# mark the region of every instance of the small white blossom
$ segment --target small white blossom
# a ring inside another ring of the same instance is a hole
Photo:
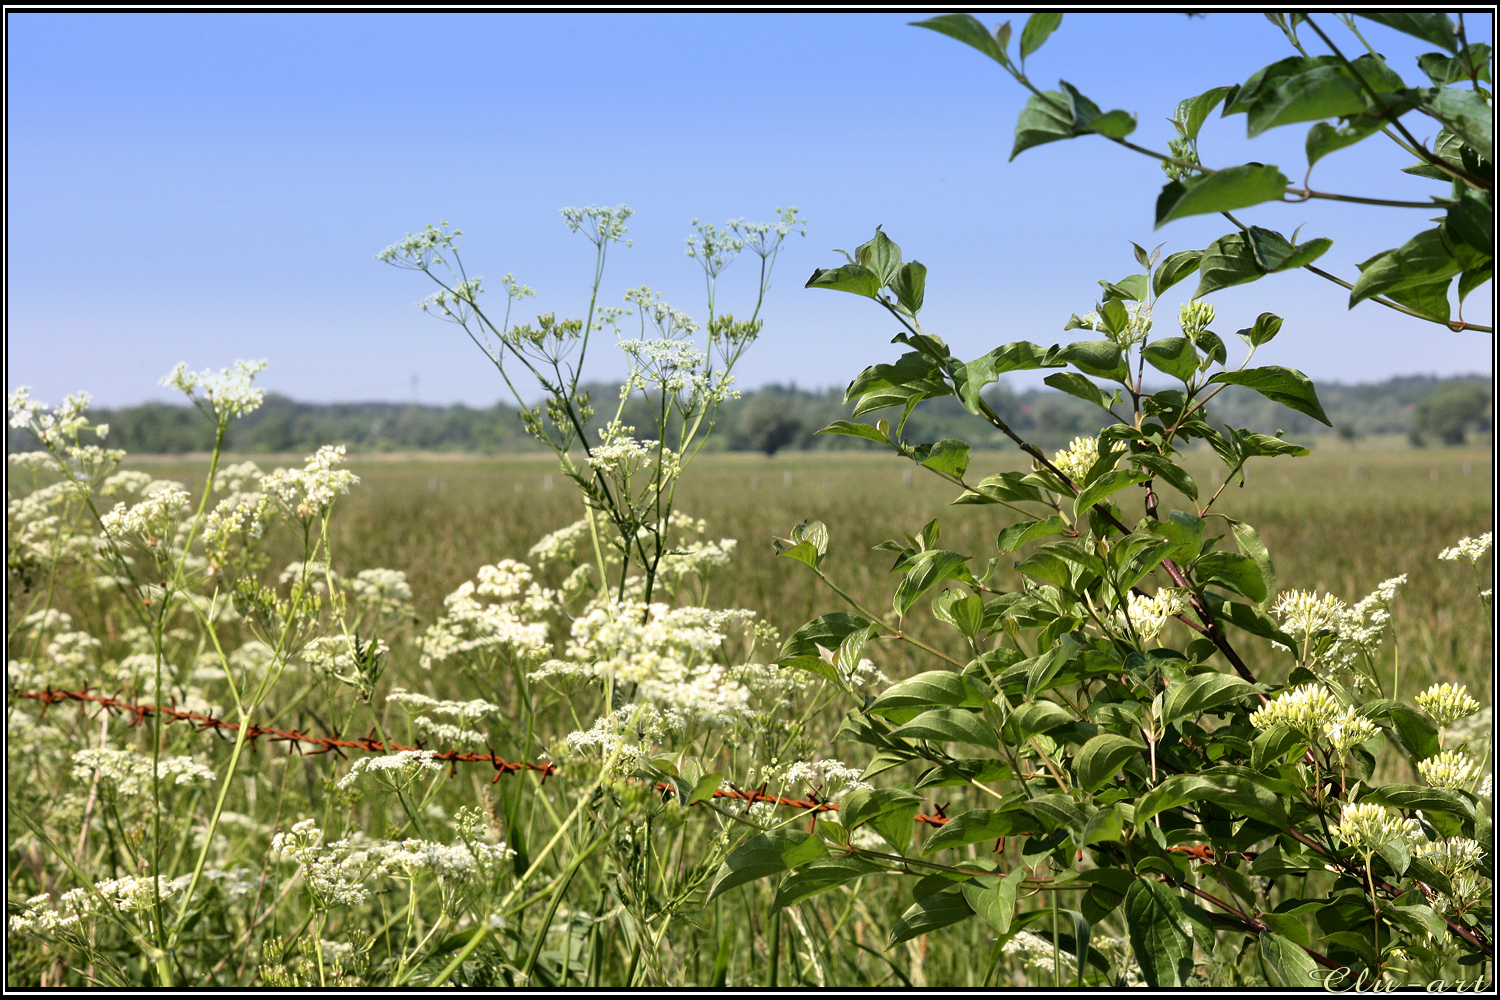
[[[112,783],[123,796],[150,795],[153,770],[151,759],[148,755],[131,750],[87,749],[75,753],[72,758],[75,763],[72,773],[75,778],[88,781],[96,771],[100,779]],[[212,782],[217,780],[217,774],[212,769],[190,757],[182,756],[164,756],[159,758],[156,773],[164,784],[183,785],[197,781]]]
[[[1444,561],[1455,561],[1464,560],[1474,565],[1492,547],[1492,532],[1487,532],[1476,537],[1464,537],[1455,546],[1442,550],[1437,558]]]
[[[442,770],[445,765],[435,759],[437,751],[423,750],[409,750],[383,755],[364,757],[355,760],[350,770],[338,783],[338,788],[347,788],[356,782],[361,774],[375,774],[396,784],[405,785],[422,773]]]
[[[1094,437],[1075,437],[1067,448],[1056,452],[1052,457],[1052,464],[1070,480],[1077,484],[1082,484],[1089,471],[1099,458],[1098,440]]]
[[[185,363],[180,363],[161,380],[161,384],[181,391],[197,404],[205,406],[212,414],[221,419],[248,414],[260,406],[264,398],[264,390],[252,385],[255,376],[265,369],[267,362],[238,360],[233,369],[223,369],[216,374],[211,370],[190,373]]]
[[[1459,684],[1444,683],[1431,685],[1427,690],[1415,697],[1418,705],[1432,717],[1440,727],[1445,727],[1460,719],[1479,711],[1482,706],[1469,695],[1465,685]]]

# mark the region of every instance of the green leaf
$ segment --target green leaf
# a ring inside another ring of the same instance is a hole
[[[1008,58],[994,37],[984,28],[983,24],[970,14],[948,14],[917,22],[910,22],[911,26],[923,27],[948,36],[979,50],[1002,65],[1009,65]]]
[[[1241,553],[1254,561],[1260,573],[1267,594],[1266,601],[1273,599],[1277,592],[1277,582],[1276,573],[1268,549],[1260,538],[1255,528],[1246,522],[1233,519],[1229,519],[1230,526]]]
[[[1184,719],[1194,719],[1207,710],[1241,698],[1253,690],[1252,685],[1238,677],[1217,673],[1207,673],[1196,675],[1172,686],[1167,693],[1163,709],[1163,721],[1169,723]]]
[[[960,890],[972,909],[984,919],[1001,937],[1009,933],[1015,911],[1016,897],[1026,873],[1025,867],[1019,867],[1003,877],[977,876],[960,885]]]
[[[1252,743],[1251,767],[1255,769],[1261,769],[1268,765],[1278,762],[1292,749],[1302,742],[1301,736],[1289,727],[1281,724],[1261,733]]]
[[[867,825],[876,832],[899,853],[904,853],[912,836],[914,818],[921,805],[921,798],[909,792],[895,788],[865,788],[852,793],[840,807],[840,821],[845,828],[851,831]]]
[[[1209,379],[1209,384],[1228,384],[1245,386],[1253,389],[1272,400],[1316,419],[1328,426],[1332,426],[1320,404],[1313,383],[1301,371],[1277,366],[1264,366],[1235,372],[1220,372]]]
[[[1406,810],[1421,810],[1425,812],[1446,812],[1462,820],[1472,820],[1475,815],[1473,805],[1462,793],[1450,789],[1401,784],[1388,784],[1370,790],[1362,796],[1361,800]]]
[[[1202,253],[1200,267],[1200,282],[1192,297],[1199,298],[1220,289],[1257,280],[1265,274],[1258,263],[1246,237],[1240,233],[1231,233],[1216,240]]]
[[[904,616],[920,597],[945,579],[961,579],[970,575],[966,564],[969,557],[952,551],[935,549],[920,553],[912,559],[909,570],[898,586],[894,598],[893,605],[898,615]]]
[[[1272,436],[1241,431],[1236,431],[1235,437],[1245,457],[1273,457],[1282,455],[1303,456],[1311,454],[1308,448]]]
[[[1316,123],[1309,129],[1304,146],[1309,169],[1324,156],[1358,142],[1379,131],[1388,124],[1387,120],[1370,115],[1361,114],[1348,116],[1342,124],[1336,126],[1326,122]]]
[[[950,671],[927,671],[894,684],[879,695],[864,711],[871,714],[888,715],[895,711],[936,707],[979,708],[992,696],[984,684],[971,677]]]
[[[1091,342],[1077,342],[1070,344],[1055,355],[1056,360],[1069,362],[1087,374],[1121,381],[1129,377],[1128,367],[1118,346],[1108,340]],[[1123,310],[1116,300],[1101,306],[1101,315],[1111,304]]]
[[[1457,53],[1457,34],[1455,26],[1446,13],[1414,12],[1376,13],[1357,12],[1359,16],[1436,45],[1453,55]]]
[[[1011,159],[1023,151],[1038,145],[1095,132],[1114,138],[1121,138],[1134,130],[1135,118],[1122,111],[1101,112],[1097,106],[1065,81],[1059,81],[1060,90],[1031,96],[1018,119]]]
[[[1051,832],[1084,823],[1084,814],[1077,804],[1069,795],[1060,792],[1035,797],[1024,804]]]
[[[1299,945],[1274,932],[1262,932],[1257,939],[1259,950],[1268,979],[1272,986],[1300,991],[1310,989],[1310,984],[1322,981],[1323,971]]]
[[[990,841],[1022,833],[1037,832],[1038,828],[1035,818],[1020,810],[972,809],[951,818],[927,840],[922,849],[923,855],[930,855],[942,850],[960,847],[973,843]]]
[[[1485,266],[1465,271],[1460,277],[1458,289],[1460,303],[1475,289],[1493,279],[1493,267],[1487,263]]]
[[[890,281],[890,288],[897,297],[898,304],[911,316],[916,316],[920,311],[924,303],[927,268],[919,262],[913,261],[902,265]]]
[[[952,589],[944,592],[933,599],[932,606],[934,617],[956,628],[968,638],[975,639],[983,626],[983,602],[977,594],[958,589]]]
[[[1050,552],[1043,551],[1036,553],[1016,564],[1015,569],[1019,572],[1032,576],[1065,590],[1071,588],[1074,575],[1067,562]]]
[[[1271,86],[1262,88],[1247,105],[1247,135],[1252,138],[1276,126],[1356,114],[1365,111],[1365,98],[1359,83],[1339,63],[1326,63],[1317,57],[1302,60],[1293,72],[1279,76]]]
[[[817,268],[804,286],[808,288],[822,288],[843,291],[875,299],[882,285],[875,273],[867,267],[853,263],[830,269]]]
[[[821,838],[797,830],[781,829],[756,835],[730,853],[718,870],[707,898],[711,900],[721,894],[740,885],[780,873],[827,854],[827,850]]]
[[[874,426],[866,424],[842,420],[838,420],[815,433],[822,434],[838,434],[865,438],[890,447],[892,443],[887,435]]]
[[[707,801],[712,799],[714,794],[724,782],[724,774],[713,772],[702,776],[694,785],[687,797],[686,805],[691,805],[701,801]]]
[[[1267,272],[1276,272],[1304,266],[1321,257],[1332,246],[1332,240],[1325,238],[1317,238],[1301,244],[1294,244],[1279,233],[1253,225],[1246,232],[1249,245],[1258,265]]]
[[[1129,461],[1146,469],[1155,477],[1159,477],[1193,500],[1197,501],[1199,493],[1196,483],[1186,471],[1164,456],[1148,454],[1130,455]]]
[[[919,900],[905,911],[891,933],[886,947],[892,947],[901,942],[923,935],[969,918],[975,913],[960,890],[955,889],[931,894]]]
[[[1106,299],[1120,299],[1126,301],[1146,301],[1148,289],[1147,274],[1139,273],[1122,279],[1118,282],[1112,282],[1101,280],[1099,283],[1104,290]],[[1140,248],[1136,245],[1137,257],[1141,254]]]
[[[1466,188],[1457,205],[1450,208],[1446,213],[1445,226],[1450,236],[1462,241],[1485,256],[1490,256],[1494,245],[1494,210],[1485,200]]]
[[[1090,887],[1085,895],[1081,907],[1086,918],[1097,924],[1122,903],[1131,885],[1135,884],[1136,878],[1130,871],[1120,868],[1101,868],[1079,873],[1074,881],[1089,883]]]
[[[1479,80],[1490,81],[1489,65],[1492,55],[1492,47],[1483,43],[1471,43],[1456,57],[1450,57],[1437,53],[1427,53],[1417,58],[1418,65],[1435,86],[1443,87],[1449,84],[1469,80],[1471,67]]]
[[[1122,841],[1126,819],[1125,812],[1115,805],[1111,805],[1099,810],[1089,819],[1079,841],[1084,845]]]
[[[785,875],[778,886],[771,909],[773,913],[784,908],[862,877],[890,870],[856,855],[819,858]]]
[[[957,439],[945,439],[935,443],[921,465],[937,472],[961,479],[968,468],[970,447],[968,443]]]
[[[1074,372],[1061,372],[1046,376],[1043,380],[1047,385],[1108,410],[1111,401],[1098,386],[1082,375]]]
[[[1069,527],[1061,515],[1053,515],[1045,519],[1033,522],[1022,522],[1002,529],[997,538],[997,548],[1000,553],[1010,552],[1031,541],[1041,538],[1064,533]]]
[[[1178,897],[1169,887],[1151,878],[1135,880],[1125,895],[1125,911],[1132,949],[1148,985],[1153,988],[1180,988],[1186,986],[1193,969],[1193,946],[1191,930]]]
[[[1161,263],[1153,276],[1153,292],[1158,297],[1171,287],[1198,270],[1204,251],[1180,251],[1167,256]]]
[[[1273,339],[1279,331],[1283,322],[1282,318],[1270,312],[1263,312],[1258,316],[1254,325],[1250,328],[1237,331],[1237,335],[1249,345],[1257,348]]]
[[[883,287],[892,281],[902,264],[902,257],[900,249],[883,231],[878,225],[872,239],[856,247],[854,257],[856,264],[866,266],[875,276],[878,287]]]
[[[1020,743],[1035,735],[1074,721],[1073,714],[1061,706],[1049,701],[1033,701],[1022,705],[1013,711],[1007,724],[1007,729],[1015,732],[1014,742]]]
[[[1192,215],[1230,211],[1270,201],[1281,201],[1288,184],[1286,177],[1273,165],[1245,164],[1227,168],[1206,176],[1171,182],[1165,186],[1157,202],[1156,228],[1176,219]]]
[[[1376,295],[1385,295],[1423,285],[1445,283],[1464,269],[1464,265],[1455,254],[1453,246],[1439,227],[1419,233],[1402,246],[1379,254],[1360,265],[1361,274],[1350,294],[1349,304],[1351,308],[1359,302]]]
[[[1289,821],[1279,798],[1272,792],[1241,776],[1226,774],[1212,779],[1201,775],[1184,774],[1174,776],[1142,795],[1135,805],[1134,823],[1139,829],[1153,816],[1193,801],[1208,801],[1224,807],[1237,815],[1259,820],[1282,830],[1286,829]]]
[[[941,381],[941,369],[932,358],[920,352],[913,351],[905,354],[893,365],[877,365],[865,367],[846,389],[844,399],[846,403],[875,390],[907,385],[935,383],[946,388]]]
[[[1197,372],[1200,361],[1200,357],[1194,344],[1186,337],[1170,337],[1156,340],[1146,345],[1143,350],[1143,356],[1147,363],[1158,370],[1187,384]]]
[[[1265,603],[1268,595],[1265,581],[1255,560],[1236,553],[1210,552],[1199,558],[1193,567],[1199,582],[1204,585],[1215,584],[1241,594],[1257,604]]]
[[[832,650],[838,649],[845,639],[852,633],[868,628],[873,623],[860,615],[848,612],[834,612],[816,618],[799,628],[786,641],[781,649],[779,659],[801,656],[819,656],[820,648]]]
[[[980,714],[957,708],[944,708],[926,711],[890,733],[892,739],[925,740],[936,742],[959,742],[999,750],[998,736]]]
[[[1102,475],[1080,491],[1074,502],[1075,518],[1081,517],[1094,506],[1120,490],[1143,482],[1149,475],[1140,471],[1115,469]]]
[[[1187,138],[1196,142],[1201,127],[1208,117],[1224,98],[1236,89],[1231,86],[1219,86],[1211,89],[1195,97],[1181,101],[1176,110],[1175,120]]]
[[[1073,763],[1078,785],[1085,790],[1093,792],[1116,774],[1128,760],[1137,757],[1146,750],[1145,746],[1136,740],[1115,734],[1103,733],[1089,739],[1078,752]]]
[[[1026,473],[1010,472],[987,477],[975,484],[975,490],[989,502],[1004,501],[1016,502],[1018,501],[1045,502],[1042,492],[1036,486],[1024,481]],[[954,502],[985,502],[970,499]]]
[[[820,558],[816,548],[809,542],[800,542],[788,545],[779,539],[775,539],[775,545],[778,556],[784,556],[792,558],[814,569],[818,567]]]
[[[1036,51],[1057,28],[1061,23],[1063,17],[1062,13],[1041,12],[1032,14],[1028,19],[1021,35],[1019,46],[1020,56],[1023,61]]]

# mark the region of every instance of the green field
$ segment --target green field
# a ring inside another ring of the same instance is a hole
[[[1437,561],[1436,553],[1461,537],[1489,530],[1491,515],[1491,453],[1479,447],[1432,449],[1349,447],[1329,441],[1305,458],[1260,459],[1250,465],[1244,486],[1229,485],[1213,509],[1257,526],[1275,561],[1280,589],[1325,590],[1353,603],[1388,577],[1409,574],[1393,611],[1402,655],[1402,686],[1462,678],[1483,699],[1490,695],[1490,633],[1467,566]],[[678,506],[707,521],[709,537],[738,539],[735,563],[715,581],[710,604],[756,610],[787,633],[814,616],[841,608],[839,600],[799,565],[775,558],[770,541],[804,520],[823,520],[831,533],[828,572],[868,607],[887,607],[896,580],[885,575],[891,557],[870,547],[939,518],[944,546],[973,555],[980,569],[994,553],[994,534],[1015,519],[999,506],[949,506],[957,491],[903,459],[881,453],[780,453],[701,456],[683,479]],[[513,456],[488,459],[418,456],[375,458],[356,456],[350,465],[362,478],[335,520],[335,566],[349,572],[377,566],[407,571],[423,620],[439,615],[444,597],[486,563],[525,556],[537,538],[582,516],[574,490],[550,456]],[[192,484],[202,473],[201,463],[134,458],[135,465]],[[1206,496],[1223,475],[1212,453],[1188,454],[1185,464]],[[974,454],[970,479],[1024,465],[1015,451]],[[1270,680],[1279,676],[1267,643],[1244,637],[1246,659]],[[926,667],[882,663],[891,676]],[[257,459],[267,470],[299,456]],[[1020,585],[1013,571],[1001,579],[1005,590]]]

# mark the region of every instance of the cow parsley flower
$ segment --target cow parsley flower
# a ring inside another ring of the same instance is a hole
[[[850,766],[834,759],[795,762],[786,769],[785,779],[790,784],[805,784],[827,798],[839,793],[868,789],[874,786],[862,780],[863,769]]]
[[[1464,560],[1474,565],[1492,547],[1492,532],[1487,532],[1476,537],[1464,537],[1455,546],[1442,550],[1437,557],[1444,561],[1455,561]]]
[[[1333,631],[1343,621],[1348,609],[1345,603],[1332,595],[1319,595],[1308,591],[1295,590],[1282,593],[1272,610],[1281,623],[1284,629],[1300,640],[1305,641],[1327,631]]]
[[[218,421],[247,414],[258,408],[264,400],[264,390],[252,385],[253,380],[266,366],[266,361],[253,361],[238,360],[232,369],[225,368],[216,374],[210,369],[199,372],[190,372],[185,363],[180,363],[160,380],[160,384],[182,391],[196,405],[205,410]]]
[[[442,770],[445,765],[435,759],[437,751],[423,750],[407,750],[383,755],[364,757],[355,760],[349,771],[337,784],[340,789],[348,788],[356,782],[361,774],[373,774],[392,784],[404,786],[423,773]]]
[[[558,563],[572,562],[577,556],[579,547],[589,536],[590,532],[588,519],[582,519],[546,535],[529,549],[529,556],[536,560],[538,566],[545,567]]]
[[[133,750],[87,749],[73,753],[74,766],[72,773],[75,778],[88,781],[96,771],[101,780],[111,782],[123,796],[150,795],[153,770],[151,757]],[[217,774],[212,769],[190,757],[182,756],[159,757],[156,772],[163,784],[184,785],[197,781],[212,782],[217,780]]]

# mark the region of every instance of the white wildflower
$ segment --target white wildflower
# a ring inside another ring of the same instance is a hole
[[[1288,726],[1306,739],[1316,741],[1324,736],[1328,726],[1336,721],[1344,722],[1339,702],[1321,685],[1309,684],[1284,692],[1251,715],[1250,720],[1255,729],[1268,730],[1279,725]]]
[[[1184,613],[1188,605],[1183,592],[1175,589],[1164,589],[1154,596],[1135,594],[1129,595],[1128,614],[1128,626],[1126,610],[1116,611],[1114,620],[1116,628],[1124,635],[1129,635],[1131,626],[1141,642],[1149,642],[1156,638],[1174,616]]]
[[[1445,561],[1455,561],[1464,560],[1474,565],[1492,547],[1492,532],[1487,532],[1476,537],[1466,537],[1460,540],[1455,546],[1445,549],[1439,554],[1438,559]]]
[[[1356,803],[1342,807],[1339,822],[1332,827],[1332,831],[1354,849],[1364,852],[1373,852],[1384,846],[1405,840],[1420,844],[1422,838],[1420,826],[1415,820],[1401,818],[1397,812],[1374,803]]]
[[[255,376],[265,369],[266,362],[237,360],[233,369],[223,369],[216,374],[211,370],[190,373],[185,363],[180,363],[161,380],[161,384],[181,391],[196,404],[204,407],[218,419],[245,415],[257,409],[264,400],[264,390],[252,385]]]
[[[1417,766],[1421,777],[1432,787],[1472,791],[1485,773],[1482,766],[1459,750],[1446,750],[1434,756],[1419,762]]]
[[[831,797],[838,793],[868,789],[874,786],[862,780],[862,769],[850,766],[834,759],[796,762],[787,767],[785,778],[789,784],[804,784],[826,797]]]
[[[1052,458],[1052,464],[1070,480],[1077,484],[1083,484],[1089,471],[1099,458],[1098,438],[1094,437],[1076,437],[1067,448],[1056,452]]]
[[[1459,684],[1444,683],[1431,685],[1427,690],[1415,697],[1418,705],[1432,717],[1440,727],[1445,727],[1480,710],[1481,705],[1470,696],[1465,685]]]
[[[86,749],[73,754],[74,767],[72,773],[75,778],[88,781],[96,772],[101,780],[111,782],[123,796],[151,795],[153,767],[151,759],[148,755],[131,750]],[[197,781],[210,782],[218,780],[214,770],[190,757],[182,756],[164,756],[159,758],[155,772],[163,784],[182,785]]]
[[[389,754],[364,757],[355,760],[349,771],[338,783],[338,788],[347,788],[356,782],[361,774],[373,774],[390,783],[404,786],[423,773],[443,770],[444,764],[436,760],[436,751],[426,750],[407,750]]]

